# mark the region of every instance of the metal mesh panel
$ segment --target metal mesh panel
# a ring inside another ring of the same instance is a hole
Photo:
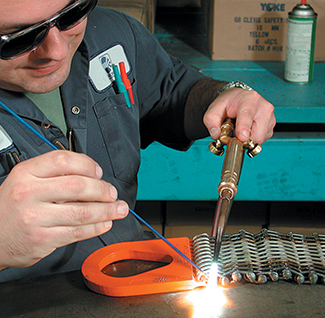
[[[314,284],[320,282],[325,283],[325,260],[324,256],[325,246],[325,235],[315,233],[311,236],[307,236],[300,234],[291,233],[283,234],[275,231],[263,229],[259,234],[253,234],[243,230],[236,234],[232,234],[224,235],[219,257],[218,272],[219,280],[225,285],[232,281],[239,281],[243,278],[248,281],[254,283],[264,283],[269,280],[276,281],[280,279],[289,280],[293,280],[300,284],[305,283]],[[204,233],[193,237],[194,257],[195,263],[203,269],[208,275],[213,261],[214,239],[205,233]]]

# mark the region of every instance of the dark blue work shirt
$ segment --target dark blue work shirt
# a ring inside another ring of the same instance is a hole
[[[118,189],[119,197],[127,202],[132,209],[135,204],[137,188],[137,174],[140,163],[140,147],[144,148],[154,141],[179,150],[185,150],[191,145],[184,132],[183,123],[185,102],[190,89],[203,75],[170,56],[160,47],[155,38],[139,23],[130,17],[111,10],[97,7],[89,17],[84,40],[73,58],[70,75],[60,89],[68,131],[71,132],[74,151],[86,154],[95,160],[104,170],[103,179],[111,183]],[[91,253],[106,244],[142,239],[143,233],[141,226],[132,215],[122,220],[114,221],[113,228],[105,234],[98,237],[60,248],[34,265],[25,269],[11,268],[0,271],[0,281],[68,271],[80,269],[83,261]],[[18,114],[55,145],[63,145],[68,150],[69,144],[67,137],[52,123],[43,114],[24,94],[0,90],[0,100]],[[0,124],[13,140],[14,148],[18,153],[21,160],[26,160],[52,150],[50,147],[0,107]],[[128,108],[124,95],[119,93],[112,83],[112,65],[124,62],[136,102]],[[1,183],[6,178],[2,176]]]

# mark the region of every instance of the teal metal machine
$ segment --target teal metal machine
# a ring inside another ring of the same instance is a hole
[[[288,83],[283,80],[284,63],[280,62],[242,61],[216,61],[196,59],[189,61],[204,73],[210,76],[231,81],[239,79],[246,82],[274,105],[277,125],[285,128],[294,125],[292,131],[278,129],[274,136],[263,144],[263,151],[253,160],[244,160],[243,167],[236,200],[259,201],[325,201],[325,92],[324,88],[325,76],[325,62],[315,63],[314,81],[307,85],[300,85]],[[196,141],[187,152],[180,152],[169,149],[157,143],[150,145],[147,149],[142,151],[142,161],[139,174],[139,183],[138,200],[217,200],[218,196],[217,189],[224,159],[214,156],[208,149],[211,138]]]

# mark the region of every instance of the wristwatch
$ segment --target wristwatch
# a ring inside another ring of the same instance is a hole
[[[245,90],[250,90],[248,91],[254,90],[251,87],[244,83],[240,81],[233,81],[223,86],[218,92],[216,97],[220,95],[223,92],[228,89],[236,87],[241,88]]]

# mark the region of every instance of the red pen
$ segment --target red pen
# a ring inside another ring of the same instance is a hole
[[[132,104],[134,104],[134,98],[131,83],[127,76],[126,70],[125,67],[124,62],[120,62],[119,65],[121,77],[123,82],[125,86],[125,87],[129,93],[129,96]]]

